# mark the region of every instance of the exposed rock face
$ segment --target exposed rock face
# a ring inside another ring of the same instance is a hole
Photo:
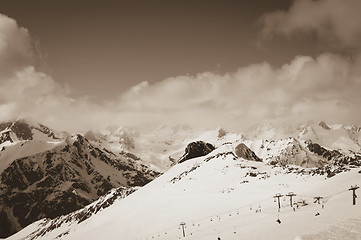
[[[242,143],[238,145],[237,145],[235,149],[235,153],[238,157],[243,158],[247,160],[256,161],[262,161],[256,154],[243,143]]]
[[[218,133],[218,138],[220,138],[224,137],[227,133],[223,128],[219,128]]]
[[[178,162],[179,163],[181,163],[187,160],[198,157],[204,156],[208,154],[214,150],[215,148],[212,144],[203,142],[204,141],[195,141],[197,142],[192,142],[186,146],[188,147],[185,148],[185,152]]]
[[[314,143],[310,142],[307,146],[310,151],[329,160],[336,158],[341,156],[341,153],[336,150],[331,150],[333,151],[328,150],[316,143]]]
[[[322,120],[319,124],[319,126],[320,126],[325,129],[327,130],[331,130],[331,128],[323,121]]]
[[[7,141],[12,142],[13,142],[12,137],[11,139],[10,133],[9,131],[5,131],[1,133],[0,136],[0,144],[1,144]]]
[[[41,153],[15,160],[0,174],[0,237],[7,237],[29,224],[42,218],[54,218],[72,212],[89,204],[113,188],[121,186],[125,187],[142,186],[149,182],[160,174],[126,156],[120,157],[99,149],[90,144],[86,138],[78,135],[73,143],[69,143]],[[29,138],[30,134],[23,134],[24,138]]]
[[[361,155],[358,153],[354,153],[349,155],[345,155],[336,150],[328,150],[316,143],[308,143],[307,147],[310,151],[327,160],[328,162],[322,166],[328,174],[328,177],[331,177],[338,173],[339,173],[348,169],[348,167],[357,167],[361,166]],[[331,171],[331,169],[332,168],[335,170]]]

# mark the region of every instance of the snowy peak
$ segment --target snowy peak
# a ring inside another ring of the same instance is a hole
[[[342,126],[342,127],[329,126],[329,129],[324,129],[326,128],[316,125],[312,125],[314,126],[309,126],[305,127],[298,137],[299,139],[306,140],[310,140],[323,146],[329,149],[338,150],[346,154],[349,153],[349,150],[358,152],[361,149],[359,143],[361,136],[360,132],[354,132],[346,127]]]
[[[66,133],[58,133],[42,124],[29,121],[27,120],[21,119],[12,122],[8,122],[0,123],[0,173],[12,163],[16,159],[17,159],[29,156],[45,151],[49,150],[61,145],[65,145]]]
[[[96,132],[91,130],[85,133],[84,136],[85,137],[94,144],[102,148],[105,148],[113,152],[118,153],[125,151],[129,151],[135,148],[134,138],[139,134],[135,131],[127,128],[122,128],[108,127],[107,129],[102,131]]]
[[[32,123],[24,119],[20,119],[13,122],[8,122],[0,123],[0,129],[1,137],[0,144],[6,141],[12,142],[21,141],[31,140],[42,137],[51,139],[58,140],[59,138],[55,132],[47,126],[37,123]]]

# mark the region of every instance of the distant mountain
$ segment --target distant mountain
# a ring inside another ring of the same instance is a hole
[[[109,151],[93,146],[87,139],[80,135],[72,137],[66,134],[60,135],[46,126],[39,124],[33,124],[23,120],[10,123],[0,124],[2,140],[0,155],[1,164],[0,173],[0,227],[0,237],[6,237],[33,222],[42,218],[54,218],[72,212],[89,204],[113,188],[121,186],[125,187],[142,186],[148,183],[160,174],[156,171],[126,155],[116,155]]]
[[[7,141],[14,142],[18,140],[32,140],[35,138],[40,138],[33,135],[40,134],[45,136],[42,137],[47,137],[53,139],[59,139],[58,133],[56,133],[51,129],[41,124],[37,123],[31,123],[27,120],[23,119],[22,119],[17,120],[12,122],[8,122],[0,123],[0,131],[2,140],[0,141],[0,145],[1,144]]]
[[[328,228],[343,230],[334,232],[338,239],[353,239],[361,233],[361,228],[355,228],[349,222],[361,223],[360,204],[352,205],[352,195],[349,190],[351,185],[361,185],[361,154],[351,151],[347,153],[326,148],[315,142],[292,137],[284,139],[245,139],[242,135],[229,133],[219,137],[218,131],[212,131],[199,136],[200,142],[189,145],[186,155],[192,148],[201,153],[176,164],[155,180],[126,197],[111,201],[110,206],[97,212],[92,205],[60,218],[50,221],[45,219],[33,224],[8,239],[50,239],[63,238],[68,240],[77,239],[182,239],[185,234],[187,239],[201,240],[212,239],[303,239],[304,234],[314,234],[321,230],[326,232]],[[208,143],[211,143],[215,150],[203,152]],[[279,208],[276,197],[278,193],[281,197]],[[314,198],[318,196],[323,196],[319,203]],[[321,136],[316,128],[316,136]],[[81,221],[83,215],[88,216]],[[113,196],[111,192],[109,199]]]
[[[185,147],[201,133],[193,130],[188,125],[177,125],[173,126],[163,125],[152,131],[145,133],[141,133],[129,128],[111,126],[99,131],[88,131],[83,135],[94,145],[101,149],[107,149],[116,154],[127,154],[130,156],[135,156],[139,159],[141,159],[144,164],[148,164],[159,171],[166,171],[173,163],[172,159],[179,159],[182,155]]]

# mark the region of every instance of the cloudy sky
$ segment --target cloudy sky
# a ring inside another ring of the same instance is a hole
[[[313,0],[239,1],[100,1],[40,1],[0,0],[0,121],[16,118],[30,118],[57,128],[68,130],[85,130],[91,128],[101,128],[110,124],[154,128],[160,124],[188,124],[195,127],[215,128],[221,126],[231,130],[241,130],[255,124],[270,122],[285,122],[323,120],[330,123],[361,124],[361,0]]]

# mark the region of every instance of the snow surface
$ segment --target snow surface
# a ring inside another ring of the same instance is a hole
[[[361,202],[352,206],[352,193],[348,190],[351,185],[361,185],[361,178],[360,169],[353,169],[330,178],[317,175],[313,176],[305,174],[287,173],[287,169],[279,167],[273,167],[262,162],[253,162],[238,158],[234,154],[234,149],[238,142],[225,143],[206,156],[192,159],[176,165],[170,169],[161,176],[129,196],[116,202],[112,205],[79,224],[69,222],[60,226],[54,231],[47,232],[41,239],[108,239],[208,239],[270,239],[360,239],[361,233],[360,225],[361,221]],[[294,209],[290,207],[289,197],[281,198],[282,207],[279,212],[273,197],[276,193],[286,194],[292,192],[297,194],[294,198],[295,202],[303,201],[308,204]],[[7,239],[22,239],[39,226],[40,221],[33,224]],[[314,196],[324,196],[323,209],[321,204],[314,203]],[[185,232],[187,237],[182,236],[181,221],[186,224]],[[277,223],[276,219],[280,219],[281,223]]]
[[[15,134],[11,131],[11,137],[14,142],[7,141],[1,144],[0,145],[0,150],[3,149],[3,151],[0,151],[0,173],[2,173],[14,160],[25,157],[34,155],[38,153],[53,149],[59,146],[65,145],[64,140],[55,140],[47,136],[43,133],[33,128],[33,140],[26,141],[22,141],[18,140]]]

